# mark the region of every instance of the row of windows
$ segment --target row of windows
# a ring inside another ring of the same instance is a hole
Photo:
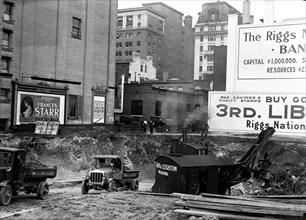
[[[207,51],[212,51],[213,53],[214,49],[214,45],[208,45],[207,49],[209,50]],[[200,52],[203,52],[203,48],[205,47],[201,46],[200,47]]]
[[[199,61],[202,62],[203,62],[203,61],[206,56],[207,61],[209,62],[213,62],[214,60],[214,56],[211,54],[206,55],[205,57],[203,56],[199,56]]]
[[[173,86],[169,86],[166,88],[163,86],[159,86],[159,89],[165,89],[169,90],[174,91],[174,87]],[[177,86],[177,91],[183,91],[183,86]]]
[[[225,25],[220,25],[222,26],[206,26],[200,27],[200,31],[218,31],[222,30],[220,31],[226,30],[226,29]]]
[[[213,70],[213,66],[207,66],[207,71],[209,72],[213,72],[214,68]],[[203,66],[199,66],[199,72],[202,72],[203,70]]]
[[[216,41],[217,36],[215,35],[211,35],[207,36],[200,36],[200,42],[203,42],[204,39],[207,39],[209,41]],[[226,40],[225,39],[225,35],[220,35],[221,42],[222,41]]]

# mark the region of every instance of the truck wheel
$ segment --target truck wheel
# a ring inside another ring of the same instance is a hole
[[[88,184],[88,180],[83,180],[82,183],[81,190],[82,194],[88,194],[89,188]]]
[[[48,196],[49,190],[49,186],[47,182],[42,182],[38,185],[37,192],[37,197],[42,200],[45,200]]]
[[[114,180],[110,182],[107,190],[110,192],[117,191],[117,184]]]
[[[0,191],[0,205],[4,205],[5,206],[9,204],[12,198],[12,187],[9,185],[5,185],[7,186],[2,187]]]
[[[139,187],[139,183],[138,180],[134,179],[131,180],[130,189],[133,191],[138,191]]]

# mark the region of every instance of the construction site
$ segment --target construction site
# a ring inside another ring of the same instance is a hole
[[[302,137],[293,137],[274,135],[274,129],[263,132],[250,134],[209,132],[195,133],[162,133],[118,132],[102,127],[98,129],[71,131],[55,137],[29,135],[1,135],[1,147],[18,148],[28,151],[26,160],[57,167],[57,174],[55,178],[46,180],[50,184],[49,197],[45,200],[37,200],[35,196],[22,193],[12,199],[10,205],[1,207],[0,218],[29,219],[305,219],[306,207],[306,163],[305,158],[306,154],[305,141]],[[135,168],[139,170],[139,190],[135,191],[119,188],[113,193],[106,190],[94,190],[85,195],[81,194],[81,183],[93,163],[93,157],[97,155],[116,154],[120,155],[123,151],[127,153]],[[259,163],[268,159],[270,164],[263,172],[259,171]],[[199,157],[205,158],[201,163]]]

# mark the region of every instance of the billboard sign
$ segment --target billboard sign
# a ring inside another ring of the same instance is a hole
[[[93,123],[105,123],[105,117],[104,119],[105,111],[105,97],[103,96],[94,96],[94,106]]]
[[[208,115],[210,130],[227,130],[251,132],[265,129],[268,127],[273,127],[277,133],[281,133],[299,135],[297,134],[306,135],[306,120],[305,116],[306,112],[306,95],[302,94],[258,93],[210,92],[209,95],[209,115]]]
[[[16,124],[18,125],[23,124],[36,123],[37,121],[54,122],[60,122],[60,124],[64,124],[65,95],[48,94],[22,91],[18,91],[17,96],[17,101]]]
[[[239,28],[238,55],[238,73],[237,75],[238,79],[286,79],[299,78],[306,79],[306,59],[305,55],[306,27],[306,23],[300,23],[298,24],[288,24],[265,26],[243,27]]]

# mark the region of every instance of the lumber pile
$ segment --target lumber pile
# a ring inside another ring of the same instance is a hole
[[[287,199],[283,197],[278,200],[269,201],[264,198],[229,196],[209,194],[202,194],[198,196],[178,193],[174,193],[171,195],[180,199],[174,202],[175,208],[174,212],[186,215],[195,216],[202,216],[206,217],[213,216],[222,219],[249,220],[259,220],[257,219],[266,220],[278,219],[295,220],[306,220],[306,202],[301,202],[298,204],[293,204],[282,202]]]

